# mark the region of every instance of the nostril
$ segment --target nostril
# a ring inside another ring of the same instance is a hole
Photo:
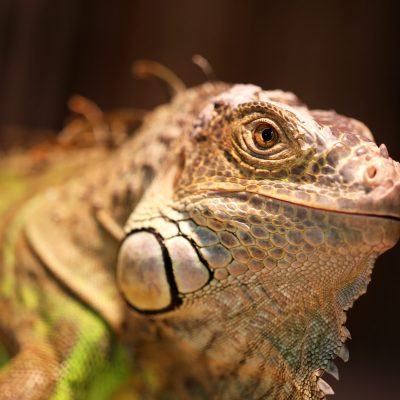
[[[371,180],[373,180],[375,177],[377,173],[377,171],[376,167],[371,165],[371,166],[368,167],[366,171],[367,177]]]
[[[378,171],[377,167],[373,165],[370,165],[365,169],[364,174],[364,180],[365,184],[369,187],[374,187],[378,185],[379,184]]]

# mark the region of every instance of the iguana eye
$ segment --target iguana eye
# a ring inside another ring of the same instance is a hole
[[[259,124],[254,130],[253,135],[253,139],[256,145],[262,149],[266,149],[271,147],[277,143],[279,139],[279,136],[276,130],[272,125],[268,124]]]
[[[263,159],[270,158],[279,153],[287,147],[285,143],[283,131],[278,124],[269,118],[263,118],[251,121],[248,123],[243,125],[244,130],[242,130],[240,141],[242,142],[243,149],[248,149],[248,151],[258,157],[265,158]]]
[[[232,148],[232,153],[235,158],[240,160],[243,166],[247,166],[260,172],[264,170],[268,172],[280,169],[284,166],[287,168],[290,165],[297,159],[301,153],[300,147],[296,137],[298,134],[295,129],[296,120],[294,116],[282,112],[278,109],[265,103],[264,105],[250,103],[239,106],[237,119],[234,119],[230,127]]]

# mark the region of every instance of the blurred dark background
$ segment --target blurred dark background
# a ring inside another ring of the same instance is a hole
[[[27,132],[57,132],[68,114],[67,101],[72,94],[81,94],[95,101],[103,110],[124,107],[152,107],[167,100],[162,87],[155,81],[140,81],[132,78],[131,61],[139,59],[157,60],[169,67],[190,86],[202,82],[204,78],[200,70],[191,63],[192,54],[199,53],[208,59],[220,79],[232,82],[249,82],[271,89],[279,88],[292,91],[313,108],[331,109],[362,120],[373,130],[378,143],[385,142],[393,158],[400,159],[399,105],[400,75],[399,19],[395,1],[282,1],[218,0],[187,1],[105,0],[0,0],[0,147],[32,140]],[[400,285],[400,250],[398,246],[378,260],[367,295],[360,299],[349,313],[348,324],[354,340],[349,342],[350,364],[339,363],[341,378],[339,383],[330,380],[339,400],[400,399],[399,373],[400,345]]]

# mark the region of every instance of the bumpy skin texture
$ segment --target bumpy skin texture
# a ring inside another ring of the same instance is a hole
[[[97,154],[99,161],[89,166],[83,176],[53,188],[30,201],[19,211],[4,213],[13,216],[2,265],[3,299],[2,310],[18,310],[18,318],[0,315],[2,335],[17,343],[14,359],[0,376],[0,391],[10,398],[80,398],[93,374],[105,365],[113,331],[132,349],[142,368],[153,370],[160,375],[159,393],[151,396],[161,398],[164,387],[180,398],[249,399],[320,399],[333,392],[320,376],[326,371],[336,376],[335,356],[347,359],[345,312],[366,289],[376,257],[394,245],[400,237],[400,165],[389,158],[385,146],[377,147],[368,129],[361,123],[332,112],[309,110],[291,92],[267,91],[252,85],[230,85],[214,83],[187,90],[149,116],[135,136],[113,153]],[[84,363],[79,379],[72,373],[76,360],[71,349],[79,342],[80,356]],[[33,353],[39,366],[24,369],[24,358]],[[26,345],[26,333],[32,331],[32,323],[37,338]],[[71,305],[63,310],[58,306],[66,302]],[[104,353],[96,350],[100,341]],[[17,387],[21,395],[12,396]]]

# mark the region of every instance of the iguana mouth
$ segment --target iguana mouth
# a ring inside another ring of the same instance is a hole
[[[229,196],[237,194],[238,195],[242,195],[247,194],[256,195],[267,199],[274,200],[284,203],[316,210],[326,212],[346,215],[350,215],[363,217],[384,219],[393,221],[400,222],[400,216],[387,214],[369,213],[360,211],[360,212],[351,210],[337,209],[324,207],[320,207],[308,204],[301,203],[280,198],[273,196],[269,196],[265,194],[253,191],[249,191],[225,190],[217,189],[219,190],[209,190],[205,193],[207,197],[221,197],[229,195]]]

